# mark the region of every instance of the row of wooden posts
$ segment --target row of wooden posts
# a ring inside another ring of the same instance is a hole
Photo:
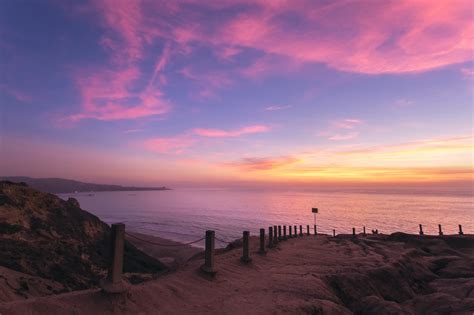
[[[120,223],[116,224],[112,224],[111,233],[111,250],[109,266],[107,278],[101,282],[101,286],[104,291],[111,293],[118,293],[126,291],[127,285],[122,279],[125,233],[125,224]],[[288,240],[290,238],[304,237],[303,226],[299,224],[299,234],[297,225],[292,226],[288,226],[288,235],[286,225],[276,225],[268,227],[268,241],[266,245],[265,229],[260,229],[259,249],[258,254],[266,254],[265,248],[274,248],[279,242]],[[205,255],[204,263],[201,267],[202,272],[211,275],[216,275],[215,260],[215,233],[212,229],[205,232]],[[250,231],[244,231],[242,241],[243,254],[240,260],[245,263],[251,262],[249,247],[249,243]],[[306,225],[306,235],[310,236],[310,225]],[[421,224],[419,226],[419,234],[424,236],[423,228]],[[442,226],[439,224],[439,235],[443,235]],[[458,235],[463,235],[462,227],[460,224]],[[356,238],[356,229],[352,227],[352,235]],[[317,235],[317,226],[314,224],[314,235]],[[364,225],[362,234],[366,236],[366,230]],[[332,235],[336,236],[335,228]]]

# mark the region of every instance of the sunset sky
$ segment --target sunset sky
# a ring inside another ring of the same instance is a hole
[[[474,22],[472,0],[426,1],[266,1],[131,1],[0,1],[0,175],[20,175],[36,177],[60,177],[93,182],[144,185],[192,186],[259,185],[452,185],[471,186],[473,178],[473,117],[474,69],[473,60]]]

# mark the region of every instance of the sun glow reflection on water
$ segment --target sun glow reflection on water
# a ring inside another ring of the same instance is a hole
[[[338,233],[345,234],[352,233],[352,226],[360,233],[364,225],[369,233],[373,229],[378,229],[382,233],[389,233],[399,231],[410,233],[418,233],[418,224],[423,224],[425,234],[438,234],[438,224],[442,224],[444,234],[455,234],[458,230],[458,224],[462,224],[465,233],[474,233],[474,211],[472,195],[395,194],[332,192],[280,192],[236,190],[187,189],[165,191],[107,192],[68,194],[59,195],[63,198],[74,197],[80,202],[82,208],[93,213],[107,223],[126,222],[128,230],[135,231],[180,241],[190,241],[203,237],[206,229],[216,230],[216,236],[226,240],[231,240],[241,236],[242,230],[248,230],[256,236],[260,227],[266,229],[271,225],[310,225],[312,230],[313,220],[311,207],[319,207],[317,218],[318,232],[332,234],[332,228]]]

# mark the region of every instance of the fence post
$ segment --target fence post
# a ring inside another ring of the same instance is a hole
[[[303,235],[302,229],[302,225],[300,225],[299,228],[300,228],[300,232],[299,236],[302,237]]]
[[[215,255],[214,251],[215,247],[215,232],[212,230],[207,230],[205,236],[206,236],[205,241],[205,261],[203,265],[202,265],[200,269],[205,273],[213,276],[215,275],[217,271],[215,269]]]
[[[352,229],[352,234],[354,238],[356,235],[354,226]]]
[[[366,236],[366,228],[367,227],[363,226],[363,235]]]
[[[422,229],[422,224],[419,224],[419,235],[424,235],[423,228]]]
[[[462,229],[462,225],[459,224],[459,230],[458,234],[461,235],[463,235],[464,234]]]
[[[333,229],[333,237],[335,237],[336,236],[335,231],[335,229]]]
[[[285,240],[289,239],[287,237],[287,227],[285,224],[283,227],[283,240],[287,241]]]
[[[310,233],[310,228],[308,224],[307,226],[307,234],[309,237]]]
[[[439,235],[442,236],[443,235],[442,228],[441,224],[438,224],[439,230]]]
[[[281,241],[282,239],[282,229],[281,225],[278,225],[278,240]]]
[[[266,229],[262,228],[260,230],[260,235],[259,252],[260,254],[264,254],[265,252],[265,230]]]
[[[249,263],[252,260],[249,255],[249,231],[244,231],[243,234],[243,254],[240,260],[245,263]]]
[[[109,293],[121,293],[127,291],[128,287],[126,283],[122,278],[123,266],[124,251],[125,233],[125,224],[121,223],[112,224],[111,229],[110,238],[110,248],[109,265],[107,277],[100,284],[103,291]]]
[[[289,225],[289,238],[290,238],[294,237],[292,235],[292,227],[293,226]]]
[[[318,226],[314,225],[314,234],[316,237],[317,233],[317,227]]]
[[[274,246],[273,243],[273,228],[271,225],[268,229],[269,233],[269,238],[268,247],[271,248]]]
[[[298,237],[297,226],[296,224],[294,227],[294,235],[293,233],[294,237]]]
[[[276,224],[274,227],[273,225],[273,230],[274,228],[273,233],[274,231],[273,238],[273,242],[275,246],[278,242],[278,238],[277,233],[278,233]]]

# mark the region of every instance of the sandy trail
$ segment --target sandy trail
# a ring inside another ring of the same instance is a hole
[[[89,290],[4,304],[0,304],[0,314],[30,314],[39,313],[62,314],[104,314],[117,313],[138,314],[261,314],[278,313],[349,314],[353,312],[370,314],[391,313],[409,314],[422,313],[449,313],[470,314],[474,309],[474,236],[423,237],[398,233],[390,236],[374,235],[363,237],[339,236],[335,238],[321,235],[303,237],[280,242],[277,248],[269,250],[266,255],[257,255],[258,239],[251,237],[251,253],[253,261],[247,265],[240,262],[241,248],[237,248],[216,256],[217,275],[213,278],[202,275],[198,270],[203,261],[198,256],[177,271],[143,284],[132,286],[126,295],[108,296],[98,290]]]

